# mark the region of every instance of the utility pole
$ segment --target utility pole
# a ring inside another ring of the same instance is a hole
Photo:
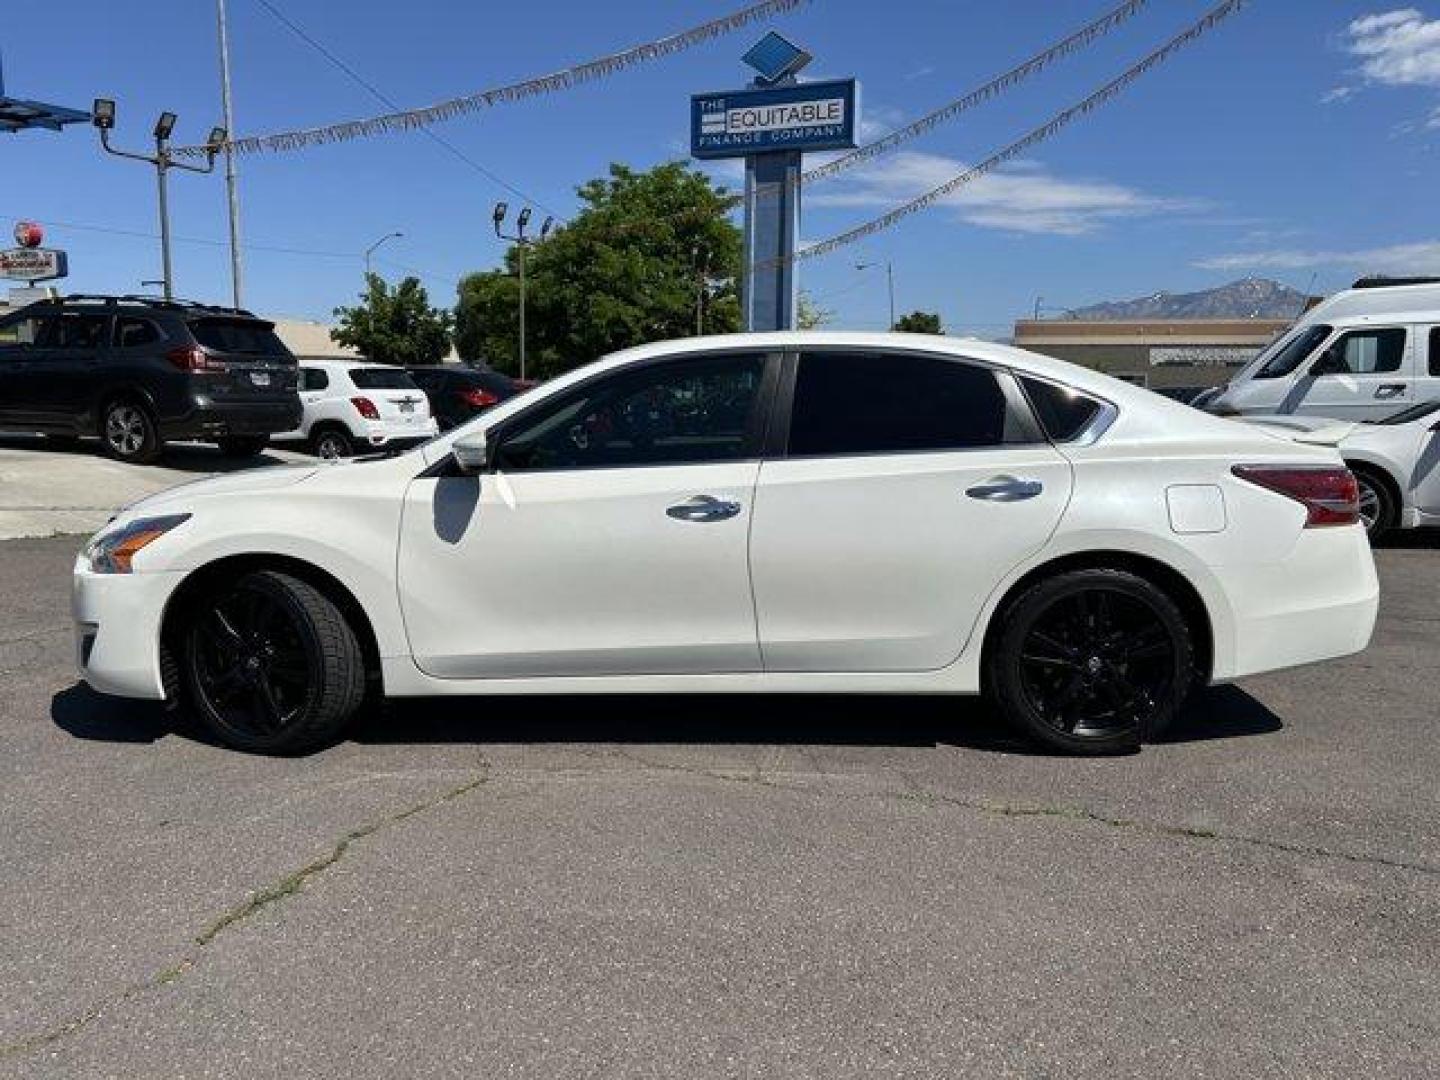
[[[896,324],[895,286],[893,268],[893,261],[887,259],[884,264],[887,276],[889,316],[889,328],[893,330]],[[865,271],[881,264],[875,263],[858,263],[854,265],[857,271]]]
[[[495,205],[492,216],[495,233],[498,238],[516,243],[518,247],[519,304],[518,337],[519,378],[523,382],[527,379],[526,276],[527,249],[530,244],[545,240],[553,226],[553,217],[548,217],[544,220],[538,238],[527,237],[525,232],[533,211],[528,207],[522,208],[516,218],[516,231],[513,235],[504,233],[501,228],[508,213],[508,203],[500,202]]]
[[[229,136],[225,127],[213,127],[206,142],[207,163],[204,168],[173,160],[168,144],[178,117],[172,112],[163,112],[157,121],[153,133],[155,144],[154,154],[122,150],[111,146],[109,135],[115,124],[117,109],[113,99],[95,99],[92,109],[92,122],[99,132],[102,147],[108,154],[151,164],[156,168],[162,263],[163,293],[165,300],[173,299],[173,284],[167,174],[173,168],[200,174],[213,173],[216,155]]]
[[[240,234],[240,215],[238,193],[238,182],[234,151],[227,141],[224,148],[233,306],[238,309],[242,307],[242,256]],[[222,125],[227,132],[235,132],[233,117],[227,9],[226,0],[217,0],[218,39],[222,97]]]
[[[372,256],[375,250],[390,240],[404,237],[402,232],[395,231],[381,237],[367,248],[364,254],[365,272],[368,288],[368,279],[371,274],[372,266]]]

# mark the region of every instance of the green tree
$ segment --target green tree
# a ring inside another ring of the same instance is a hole
[[[800,290],[797,297],[795,317],[797,329],[804,331],[819,329],[833,321],[835,313],[831,310],[818,306],[807,291]]]
[[[380,276],[372,273],[366,275],[366,286],[358,306],[336,308],[334,312],[338,324],[330,336],[339,344],[354,348],[367,358],[378,362],[399,365],[440,363],[450,350],[452,317],[449,312],[431,307],[426,291],[415,277],[406,277],[392,290]]]
[[[588,182],[577,191],[584,208],[570,222],[527,249],[527,376],[550,377],[624,347],[695,334],[698,319],[704,334],[731,333],[741,327],[737,285],[742,255],[741,233],[730,219],[731,198],[705,175],[681,163],[669,163],[644,172],[613,164],[607,176]],[[456,318],[456,345],[463,361],[484,363],[510,374],[518,374],[518,247],[512,246],[505,255],[505,269],[466,275],[460,282]]]
[[[901,317],[894,325],[893,329],[899,332],[940,335],[944,332],[939,314],[917,310]]]

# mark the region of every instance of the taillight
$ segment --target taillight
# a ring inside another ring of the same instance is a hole
[[[1359,522],[1359,488],[1355,476],[1347,468],[1326,466],[1311,467],[1299,466],[1239,465],[1232,470],[1236,476],[1299,502],[1307,508],[1306,528],[1352,525]]]
[[[496,395],[482,388],[470,388],[457,391],[458,396],[462,402],[469,406],[479,409],[487,408],[498,403],[499,399]]]
[[[378,410],[373,401],[365,397],[354,397],[350,400],[362,417],[368,420],[379,420],[380,418]]]
[[[197,346],[180,346],[166,352],[165,359],[180,370],[191,372],[216,371],[225,371],[225,363],[213,359]]]

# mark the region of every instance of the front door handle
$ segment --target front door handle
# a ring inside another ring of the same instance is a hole
[[[1383,384],[1378,387],[1375,393],[1375,398],[1380,399],[1391,398],[1404,393],[1407,388],[1406,384],[1400,383],[1392,383],[1390,384]]]
[[[997,476],[966,490],[966,495],[973,499],[1006,503],[1023,501],[1037,497],[1043,492],[1043,485],[1040,481],[1007,476]]]
[[[719,499],[708,495],[697,495],[681,503],[671,506],[666,510],[667,516],[677,520],[691,522],[713,522],[727,520],[738,515],[742,510],[740,502]]]

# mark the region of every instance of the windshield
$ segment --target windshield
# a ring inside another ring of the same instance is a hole
[[[417,385],[403,369],[379,367],[353,368],[349,373],[352,381],[358,389],[373,390],[383,389],[394,390],[418,389]]]
[[[1256,373],[1254,377],[1260,379],[1284,377],[1295,371],[1332,332],[1332,327],[1324,325],[1314,325],[1301,330],[1281,345]]]
[[[1420,420],[1430,416],[1440,411],[1440,400],[1423,403],[1408,407],[1396,413],[1377,421],[1372,422],[1377,426],[1396,426]]]

